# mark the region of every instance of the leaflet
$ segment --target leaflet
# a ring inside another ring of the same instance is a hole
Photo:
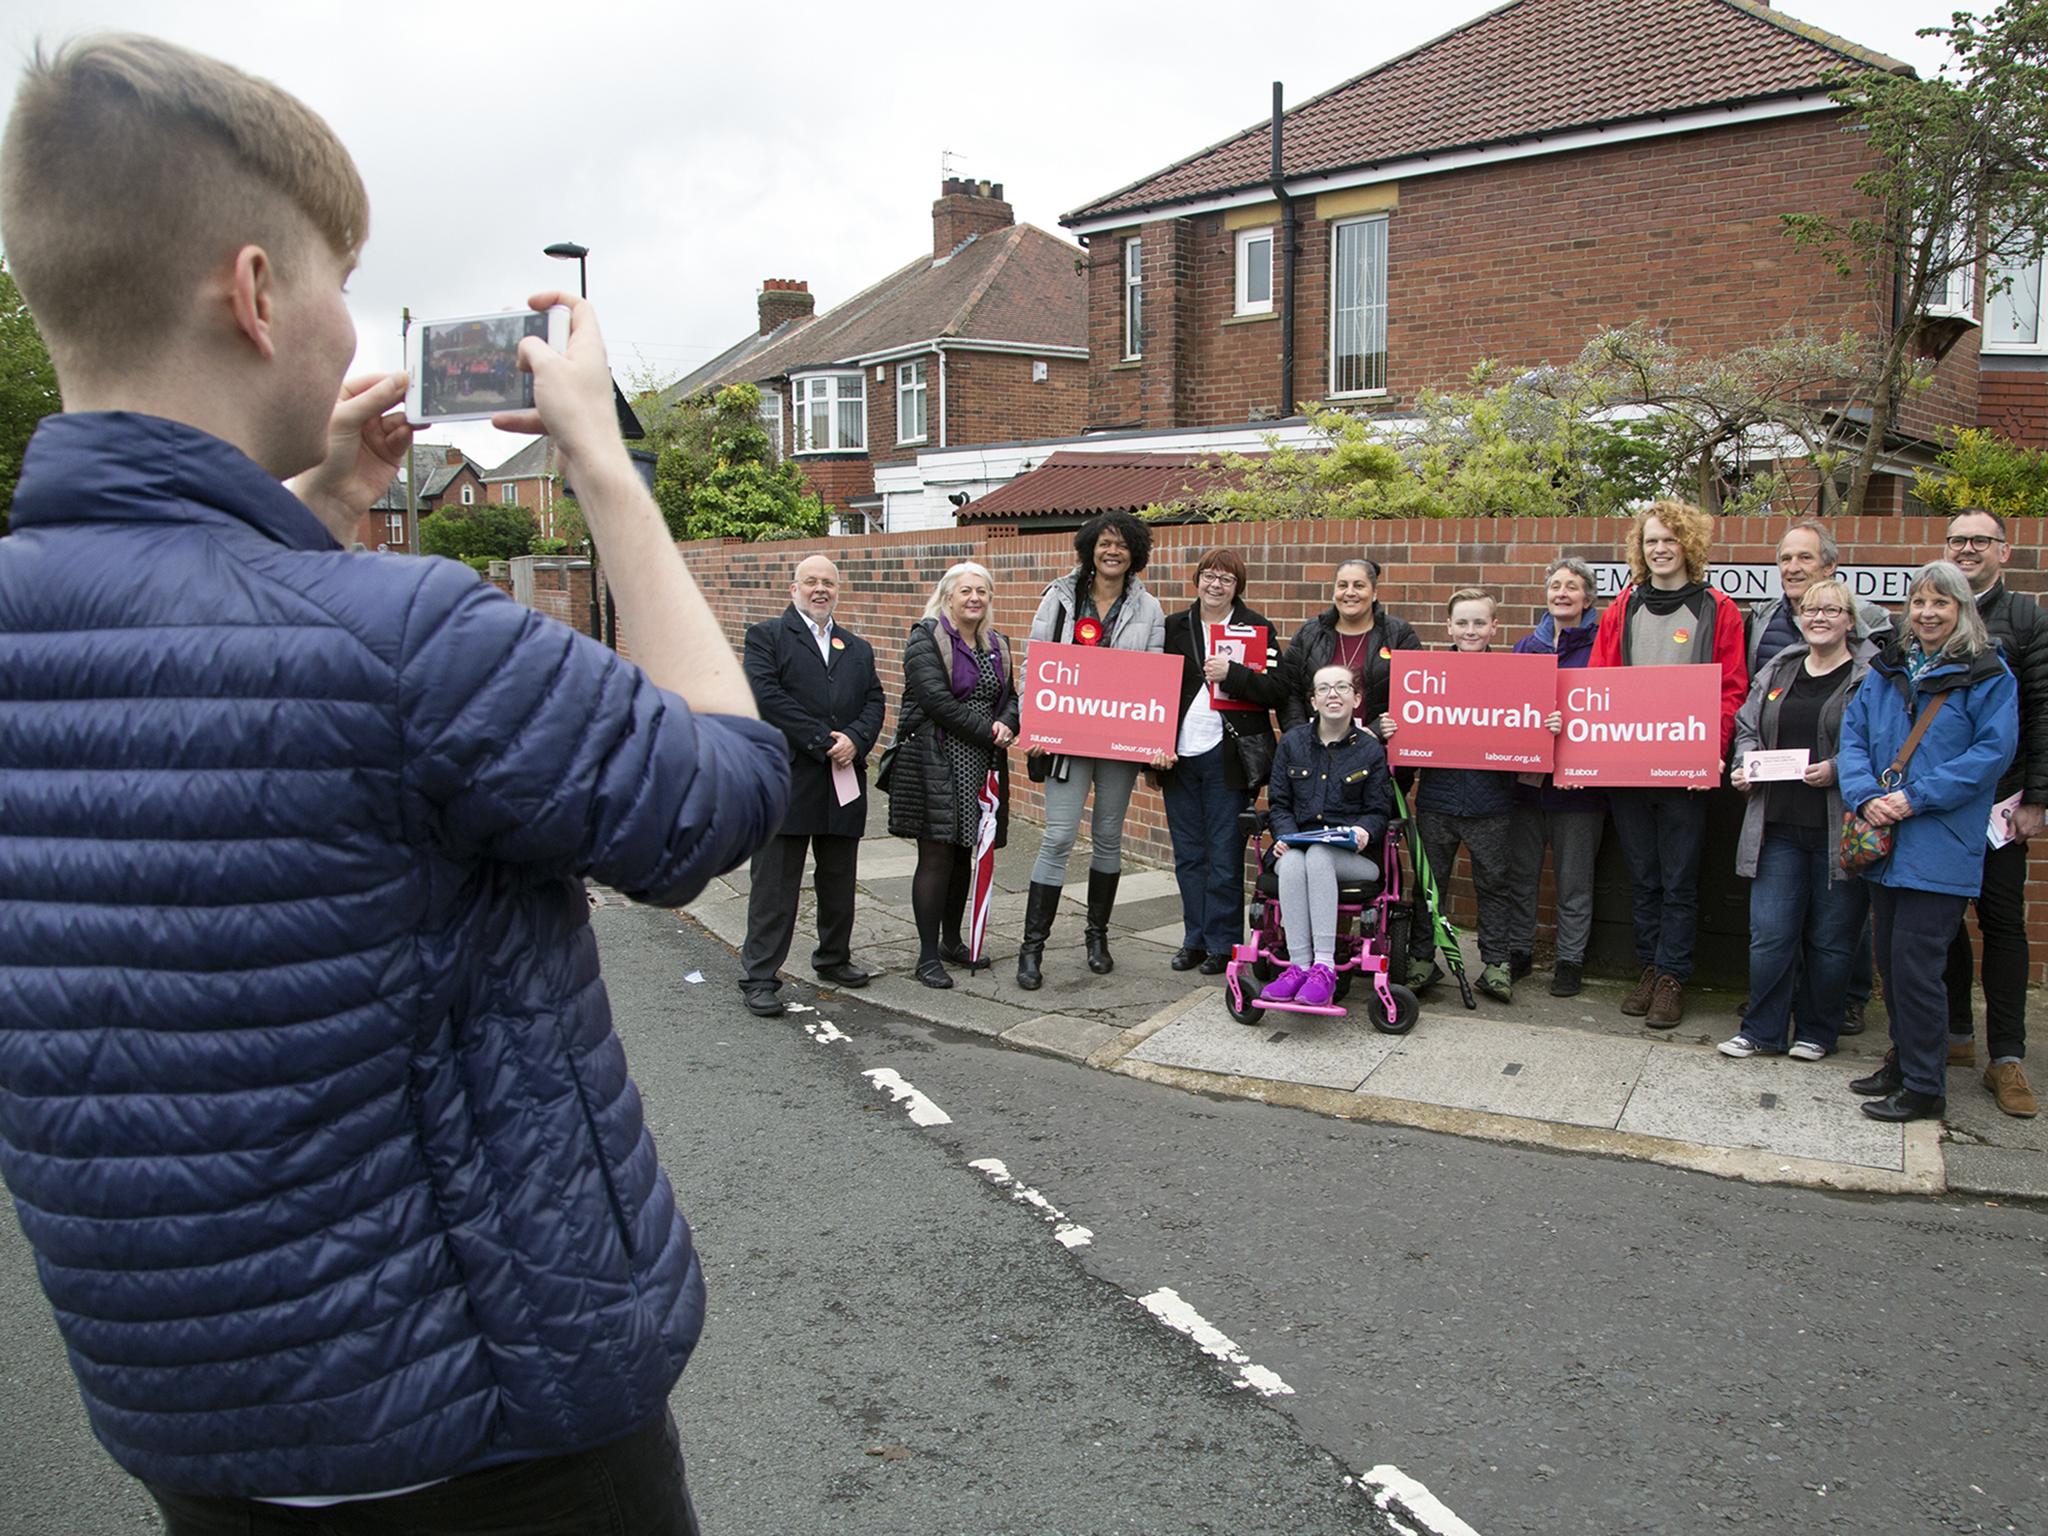
[[[1782,781],[1793,782],[1800,781],[1809,765],[1809,753],[1807,749],[1754,750],[1743,756],[1743,770],[1750,783]]]

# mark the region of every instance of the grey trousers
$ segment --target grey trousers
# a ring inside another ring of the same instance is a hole
[[[1417,816],[1421,838],[1440,893],[1446,895],[1461,843],[1469,852],[1478,908],[1477,940],[1483,965],[1506,965],[1508,941],[1514,920],[1510,850],[1512,816],[1508,814],[1468,817],[1432,812],[1425,805]],[[1411,955],[1427,959],[1434,951],[1434,937],[1426,923],[1417,924],[1411,941]]]
[[[1378,879],[1379,867],[1367,854],[1354,850],[1326,844],[1291,848],[1278,859],[1276,874],[1279,886],[1282,920],[1291,963],[1302,966],[1314,963],[1335,966],[1339,886],[1343,883],[1367,883]]]
[[[1527,954],[1532,951],[1543,854],[1546,842],[1551,850],[1556,894],[1557,960],[1583,964],[1592,926],[1595,867],[1606,820],[1605,809],[1582,811],[1547,810],[1533,805],[1512,813],[1509,883],[1515,906],[1507,936],[1510,952]]]
[[[1123,825],[1140,770],[1137,764],[1105,759],[1069,758],[1067,779],[1050,778],[1042,785],[1045,811],[1044,836],[1030,877],[1033,883],[1063,885],[1067,862],[1077,836],[1083,805],[1093,784],[1094,796],[1090,825],[1092,849],[1089,868],[1108,874],[1121,870],[1121,840]]]

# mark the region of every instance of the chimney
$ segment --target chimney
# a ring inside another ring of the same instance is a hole
[[[451,446],[445,449],[444,460],[444,466],[460,466],[464,461],[463,451],[458,448]]]
[[[1010,227],[1015,223],[1012,206],[1003,199],[1003,185],[957,178],[943,180],[941,196],[933,203],[934,260],[947,258],[970,236]]]
[[[758,334],[766,335],[787,322],[812,316],[816,303],[808,288],[807,280],[765,278],[758,298]]]

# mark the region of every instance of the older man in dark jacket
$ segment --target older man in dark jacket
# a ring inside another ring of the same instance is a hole
[[[748,1010],[765,1018],[783,1014],[777,973],[791,949],[807,849],[815,866],[818,943],[810,963],[821,980],[851,988],[865,987],[871,976],[851,958],[858,848],[867,814],[865,761],[881,732],[887,702],[869,644],[835,619],[841,580],[835,563],[821,554],[800,561],[790,586],[790,605],[782,614],[749,627],[745,642],[745,670],[763,719],[781,729],[792,753],[789,812],[778,834],[752,859],[747,931],[741,954],[739,987]]]
[[[1950,520],[1944,554],[1965,573],[1988,631],[2018,681],[2020,746],[1995,792],[2001,801],[2017,793],[2021,799],[2012,816],[2012,841],[1985,852],[1982,886],[1975,905],[1982,946],[1982,981],[1985,1000],[1987,1065],[1982,1079],[2004,1113],[2031,1118],[2039,1108],[2024,1071],[2027,989],[2030,961],[2025,905],[2029,839],[2041,832],[2048,813],[2048,617],[2031,597],[2012,591],[2001,578],[2011,550],[2003,517],[1984,511],[1965,511]],[[1973,952],[1966,924],[1951,945],[1946,974],[1949,1005],[1949,1061],[1966,1065],[1974,1060],[1972,989]]]

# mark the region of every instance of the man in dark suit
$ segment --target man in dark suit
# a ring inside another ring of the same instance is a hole
[[[777,974],[791,947],[807,846],[815,863],[818,939],[811,965],[821,981],[848,987],[866,986],[870,974],[853,963],[850,954],[858,847],[868,811],[864,760],[879,738],[887,705],[870,645],[834,620],[841,579],[832,560],[814,554],[798,564],[790,590],[791,605],[781,616],[751,625],[745,640],[745,671],[764,721],[783,730],[791,752],[791,791],[787,816],[777,834],[752,857],[747,933],[741,953],[740,990],[750,1011],[765,1018],[783,1014]],[[852,774],[858,795],[842,805],[833,780],[841,770]]]

